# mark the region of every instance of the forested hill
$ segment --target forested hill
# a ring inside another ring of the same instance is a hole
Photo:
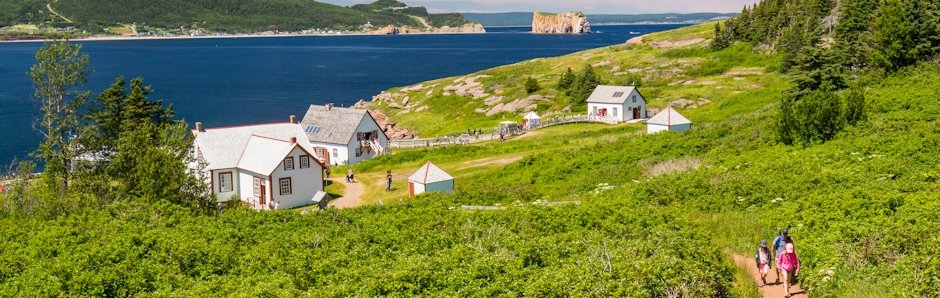
[[[243,1],[210,0],[200,1],[176,0],[136,0],[114,1],[79,0],[56,1],[50,0],[0,0],[0,27],[15,24],[53,22],[59,24],[67,23],[66,19],[73,22],[72,26],[91,29],[114,24],[130,24],[135,23],[162,28],[196,27],[210,31],[233,32],[255,32],[276,29],[282,31],[293,31],[316,28],[331,29],[357,29],[368,22],[377,27],[391,25],[424,27],[415,17],[425,18],[430,26],[459,26],[467,23],[460,14],[428,14],[425,7],[409,7],[405,4],[394,0],[381,0],[371,4],[344,7],[307,0],[277,0]],[[50,12],[46,3],[64,18],[57,17]]]

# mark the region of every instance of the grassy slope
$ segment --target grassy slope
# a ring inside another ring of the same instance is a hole
[[[772,135],[776,103],[787,86],[785,78],[776,72],[775,58],[753,54],[748,47],[738,46],[713,54],[694,46],[677,49],[653,49],[647,46],[614,46],[555,58],[534,60],[468,75],[488,74],[485,89],[520,96],[522,76],[514,74],[538,73],[543,87],[551,83],[564,68],[608,60],[624,69],[634,68],[647,69],[642,90],[656,107],[676,98],[709,98],[713,103],[683,112],[698,125],[695,131],[682,135],[662,135],[612,140],[607,144],[534,155],[500,169],[463,178],[457,187],[530,200],[579,198],[596,189],[599,182],[623,187],[626,191],[601,196],[604,200],[648,201],[683,214],[713,233],[716,245],[748,256],[759,239],[769,239],[782,226],[792,227],[808,269],[804,271],[804,286],[815,294],[856,295],[903,294],[936,295],[940,284],[930,277],[940,271],[936,258],[940,241],[931,231],[940,228],[937,169],[940,164],[937,122],[940,70],[936,65],[924,65],[883,78],[876,75],[869,78],[870,120],[848,130],[829,143],[802,148],[776,145]],[[429,134],[494,123],[499,120],[468,113],[474,107],[474,100],[433,96],[425,102],[436,115],[457,119],[453,125],[420,126],[444,120],[428,114],[415,115],[408,113],[398,116],[402,123]],[[643,172],[659,163],[693,158],[703,165],[696,170],[679,174],[651,177]],[[702,36],[714,25],[705,24],[647,37],[646,42],[676,41]],[[449,78],[423,84],[437,85],[435,93],[458,78]],[[697,81],[714,81],[704,85],[668,84],[693,78]],[[725,74],[742,71],[753,73],[738,80]],[[614,82],[623,77],[606,70],[605,77]],[[410,93],[411,101],[420,100],[424,91]],[[376,107],[394,114],[394,110],[380,102]],[[541,112],[559,108],[560,103]],[[558,94],[548,89],[547,95]]]

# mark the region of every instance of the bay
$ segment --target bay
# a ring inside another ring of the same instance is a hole
[[[529,34],[530,27],[506,27],[488,28],[486,34],[458,34],[363,36],[300,36],[296,37],[94,41],[83,41],[83,51],[90,56],[90,67],[93,71],[85,88],[95,95],[112,83],[117,76],[142,77],[155,91],[151,97],[173,105],[178,117],[192,123],[199,120],[209,127],[285,121],[292,115],[303,116],[308,105],[330,103],[346,106],[365,100],[389,88],[409,85],[433,79],[466,74],[498,66],[541,57],[553,57],[588,49],[623,43],[634,36],[677,28],[686,25],[613,25],[592,27],[598,34],[572,35]],[[0,165],[5,170],[14,159],[25,159],[41,142],[40,134],[33,128],[38,118],[38,107],[31,101],[32,85],[26,73],[35,62],[34,53],[43,44],[31,43],[0,43]]]

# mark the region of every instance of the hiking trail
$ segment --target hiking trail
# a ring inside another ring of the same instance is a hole
[[[58,2],[60,0],[55,0],[55,1],[51,3],[47,3],[46,8],[47,6],[48,11],[55,15],[63,20],[68,23],[73,23],[73,21],[67,18],[60,14],[52,8],[52,4],[54,4]]]
[[[329,205],[337,208],[354,208],[363,205],[361,197],[364,192],[364,186],[360,182],[362,181],[346,182],[344,178],[333,178],[327,179],[335,183],[339,183],[344,185],[346,189],[342,196],[329,202]]]
[[[773,271],[777,269],[775,267],[768,273],[767,278],[768,284],[759,288],[762,297],[785,298],[785,290],[781,280],[780,284],[775,282],[777,274]],[[732,257],[736,265],[741,268],[746,268],[747,270],[753,278],[754,284],[755,286],[760,285],[761,281],[760,276],[755,265],[753,257],[747,257],[737,254],[733,254]],[[791,286],[790,291],[793,295],[790,297],[808,297],[808,295],[801,289],[799,284]]]

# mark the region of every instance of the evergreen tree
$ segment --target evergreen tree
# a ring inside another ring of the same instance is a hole
[[[43,179],[46,186],[60,198],[67,194],[71,163],[77,155],[77,150],[72,136],[80,130],[80,118],[79,111],[87,101],[89,93],[75,90],[86,83],[88,58],[86,54],[81,53],[81,45],[71,43],[66,39],[47,41],[36,53],[37,64],[33,65],[29,73],[35,88],[34,98],[38,101],[42,115],[39,124],[44,139],[39,148],[38,155],[45,164]]]
[[[602,84],[602,82],[595,72],[593,66],[586,64],[574,82],[573,87],[569,95],[573,97],[575,104],[584,104],[589,96],[598,85]]]
[[[557,89],[561,91],[563,90],[567,90],[573,86],[576,77],[571,68],[567,68],[567,69],[560,77],[557,85]]]
[[[866,100],[863,89],[857,87],[849,90],[844,96],[844,110],[843,114],[847,125],[854,125],[866,119],[865,108],[866,104]]]

